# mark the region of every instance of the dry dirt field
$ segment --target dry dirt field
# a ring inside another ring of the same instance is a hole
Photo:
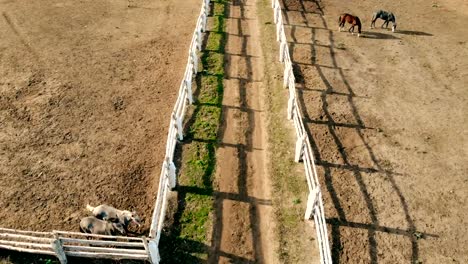
[[[468,174],[467,137],[468,29],[464,23],[468,18],[468,3],[462,0],[440,1],[337,1],[283,0],[292,56],[297,66],[295,70],[301,102],[312,139],[322,184],[334,263],[468,263]],[[396,15],[398,26],[395,33],[385,29],[369,29],[372,13],[377,9],[392,10]],[[346,32],[338,32],[338,16],[345,12],[359,16],[363,24],[363,36],[359,38]]]
[[[187,51],[201,3],[197,0],[181,1],[151,1],[147,0],[123,1],[97,1],[48,0],[44,1],[0,1],[0,227],[47,231],[57,229],[77,231],[80,218],[84,216],[86,204],[108,203],[120,208],[136,209],[142,216],[144,223],[141,233],[148,230],[156,194],[161,162],[164,156],[167,128],[187,59]]]

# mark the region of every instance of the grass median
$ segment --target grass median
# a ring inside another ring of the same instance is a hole
[[[185,138],[178,151],[180,155],[179,167],[181,172],[178,177],[177,202],[173,202],[175,210],[172,215],[172,225],[166,229],[160,243],[162,263],[203,263],[207,261],[211,229],[213,205],[213,180],[216,162],[216,151],[218,140],[218,133],[222,115],[222,105],[224,70],[224,49],[226,40],[225,25],[225,18],[227,11],[227,1],[223,0],[212,1],[211,14],[208,20],[209,29],[205,35],[204,47],[201,53],[201,61],[196,78],[197,87],[194,92],[196,101],[191,108],[189,113],[191,117],[186,123]]]

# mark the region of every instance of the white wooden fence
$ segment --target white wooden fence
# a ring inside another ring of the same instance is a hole
[[[202,49],[202,33],[206,28],[210,0],[202,0],[202,6],[193,35],[188,53],[188,60],[184,76],[180,86],[178,97],[171,116],[167,139],[165,156],[161,171],[157,196],[153,213],[149,238],[114,236],[93,235],[80,233],[59,231],[45,232],[28,231],[0,228],[0,248],[15,251],[56,256],[62,264],[67,263],[67,256],[74,257],[146,260],[154,264],[159,263],[160,259],[158,246],[167,208],[168,193],[176,184],[176,168],[173,161],[176,142],[183,139],[183,122],[187,109],[187,105],[193,103],[192,86],[192,77],[197,73],[199,60],[197,52]]]
[[[320,260],[321,264],[331,264],[332,262],[324,211],[323,206],[323,201],[314,161],[313,152],[308,135],[304,127],[301,107],[297,102],[295,83],[295,77],[293,72],[293,68],[290,56],[288,44],[284,28],[282,10],[278,0],[272,0],[272,7],[274,10],[274,21],[276,25],[276,34],[277,40],[280,44],[280,49],[279,60],[284,63],[284,79],[283,86],[289,89],[289,96],[287,114],[288,119],[292,120],[295,128],[297,139],[296,143],[295,160],[297,162],[303,161],[305,169],[305,174],[309,189],[309,193],[305,215],[305,220],[310,220],[312,216],[314,218],[318,244],[320,253]]]
[[[193,75],[197,73],[198,67],[198,56],[197,51],[201,51],[202,45],[202,34],[206,29],[207,19],[209,8],[210,0],[203,0],[202,6],[193,35],[189,50],[188,59],[184,77],[181,83],[177,100],[172,113],[169,128],[164,162],[162,167],[159,181],[159,185],[157,197],[153,213],[150,234],[151,239],[150,243],[153,255],[153,263],[159,263],[159,254],[158,247],[162,229],[163,228],[167,206],[168,194],[176,185],[176,168],[173,161],[177,140],[183,140],[183,122],[187,109],[187,105],[193,103],[192,84]]]
[[[72,232],[57,231],[47,232],[40,232],[28,231],[0,228],[0,248],[22,252],[50,255],[54,255],[63,263],[67,263],[67,256],[72,257],[94,258],[125,259],[149,260],[149,254],[148,239],[143,237],[106,236],[102,235],[96,235]]]

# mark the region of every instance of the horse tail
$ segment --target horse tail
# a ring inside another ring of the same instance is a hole
[[[345,15],[340,15],[339,18],[339,23],[343,22],[342,21],[342,17]]]

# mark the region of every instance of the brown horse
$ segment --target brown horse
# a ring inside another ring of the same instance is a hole
[[[341,14],[339,18],[339,30],[340,32],[342,28],[344,28],[346,22],[347,22],[352,25],[351,26],[348,31],[353,34],[354,34],[354,27],[357,26],[358,28],[358,37],[360,36],[361,32],[361,22],[359,18],[359,17],[344,13],[345,14]]]

